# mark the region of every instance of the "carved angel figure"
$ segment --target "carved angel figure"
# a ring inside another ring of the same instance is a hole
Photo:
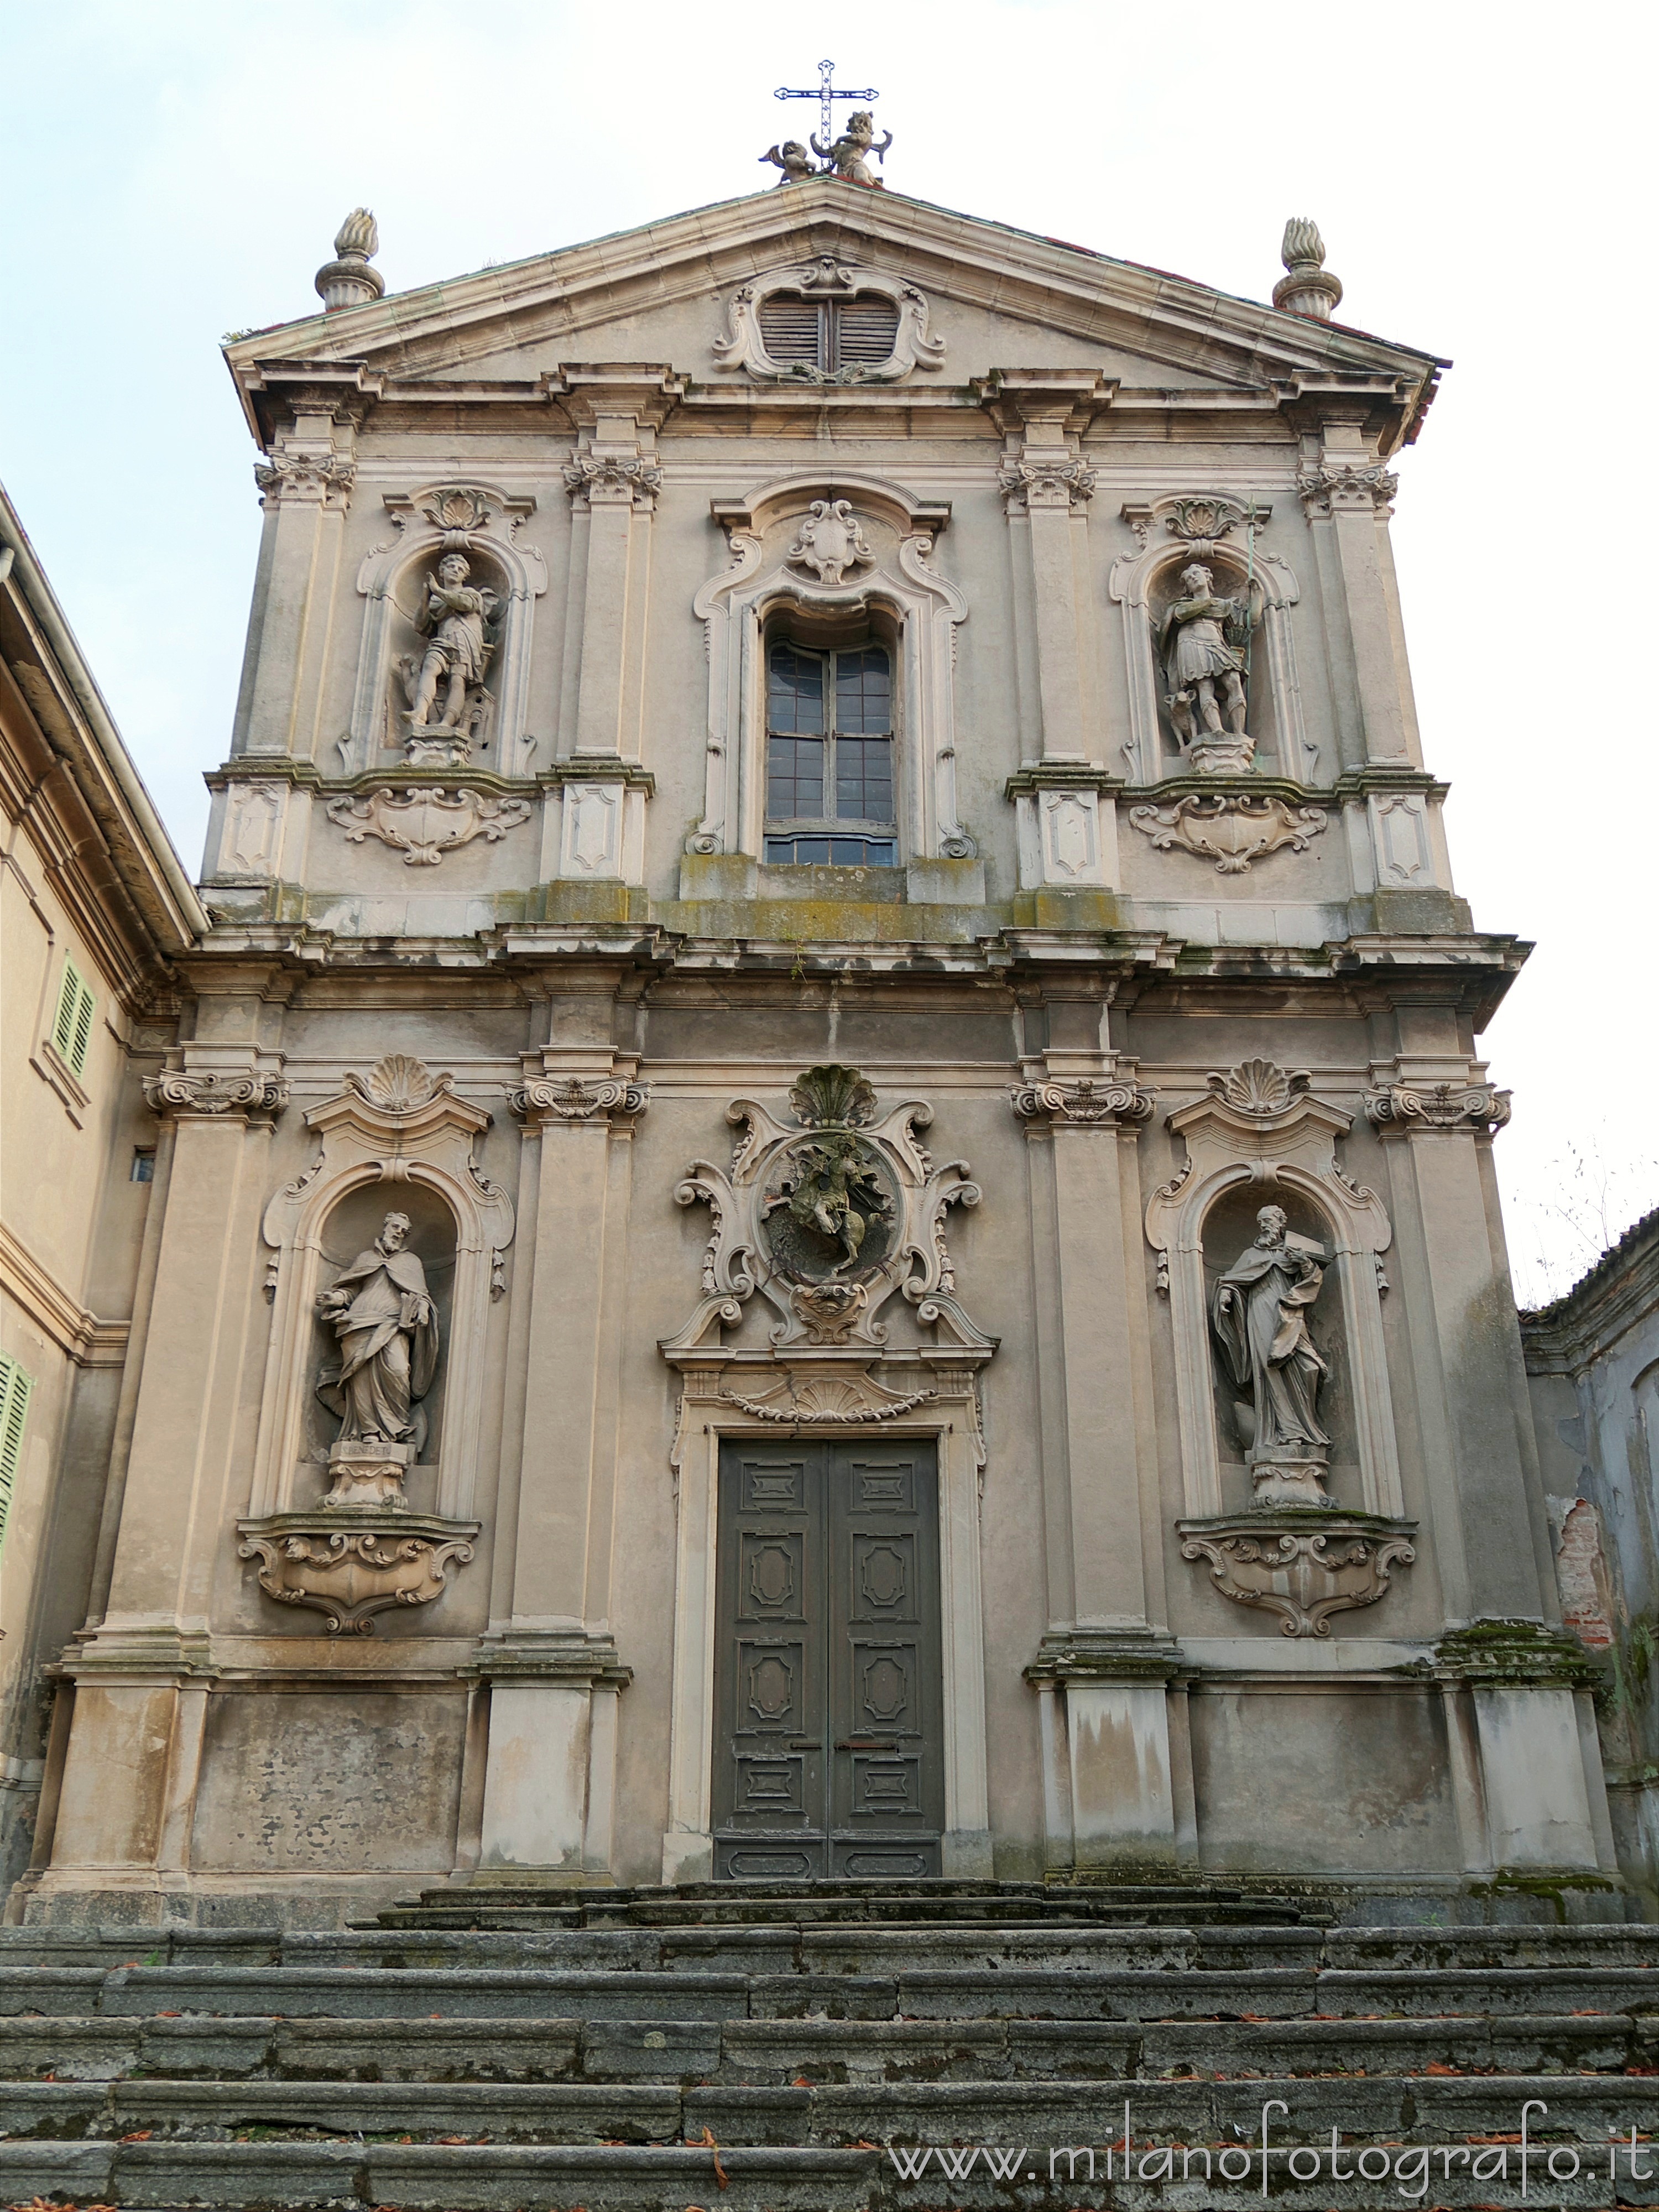
[[[1224,734],[1224,704],[1226,730],[1239,738],[1245,737],[1244,648],[1253,623],[1249,598],[1220,597],[1212,592],[1212,571],[1199,562],[1181,571],[1183,596],[1171,604],[1164,616],[1159,639],[1168,687],[1167,705],[1183,745]]]
[[[1328,1254],[1306,1238],[1289,1235],[1285,1210],[1270,1204],[1257,1213],[1259,1237],[1222,1276],[1212,1296],[1212,1323],[1236,1386],[1252,1394],[1255,1413],[1253,1446],[1258,1459],[1283,1448],[1326,1447],[1330,1440],[1316,1419],[1316,1393],[1328,1368],[1309,1332],[1307,1315],[1319,1294]]]
[[[780,185],[803,180],[817,173],[805,146],[799,142],[792,140],[772,147],[759,158],[760,161],[775,166],[782,173],[778,180]]]
[[[470,564],[459,552],[450,552],[440,562],[435,576],[428,572],[422,604],[415,621],[417,630],[429,640],[417,666],[411,655],[404,664],[410,711],[406,721],[412,731],[428,726],[441,678],[447,684],[439,726],[452,730],[461,726],[466,709],[468,687],[482,686],[494,647],[485,634],[497,604],[497,595],[489,589],[469,586]]]
[[[317,1395],[343,1420],[339,1442],[418,1443],[416,1406],[432,1387],[440,1344],[436,1313],[418,1256],[404,1249],[412,1226],[407,1215],[394,1212],[386,1216],[380,1234],[317,1300],[318,1317],[333,1327],[342,1349],[340,1364],[324,1368]]]
[[[871,171],[865,157],[872,152],[880,161],[893,142],[891,131],[886,132],[878,145],[874,142],[873,117],[869,111],[855,111],[849,115],[845,132],[830,146],[823,145],[815,132],[811,138],[812,150],[831,167],[833,173],[842,180],[872,188],[879,188],[881,182]]]
[[[812,501],[786,557],[790,563],[811,568],[825,586],[839,586],[847,568],[872,562],[874,558],[849,501]]]

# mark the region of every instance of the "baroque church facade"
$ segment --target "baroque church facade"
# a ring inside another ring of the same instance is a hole
[[[1477,929],[1450,877],[1438,782],[1420,746],[1388,536],[1396,455],[1419,431],[1443,363],[1340,323],[1316,232],[1292,223],[1273,307],[834,177],[787,177],[775,190],[387,300],[361,210],[318,280],[324,311],[226,347],[258,460],[264,532],[234,740],[217,769],[199,918],[155,954],[168,978],[125,1025],[127,1117],[155,1155],[129,1248],[131,1335],[77,1449],[100,1469],[82,1624],[35,1641],[55,1701],[16,1919],[337,1919],[422,1884],[1199,1875],[1438,1899],[1454,1917],[1506,1882],[1616,1891],[1630,1809],[1608,1795],[1584,1652],[1564,1631],[1490,1152],[1508,1111],[1477,1050],[1525,948]]]

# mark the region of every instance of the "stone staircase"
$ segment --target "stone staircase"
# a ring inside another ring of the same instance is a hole
[[[344,1932],[7,1929],[0,1938],[0,2204],[233,2208],[249,2212],[328,2206],[443,2212],[939,2212],[939,2208],[1218,2207],[1261,2203],[1261,2116],[1270,2105],[1272,2200],[1283,2208],[1659,2205],[1659,2181],[1631,2175],[1629,2130],[1659,2131],[1659,1928],[1619,1923],[1364,1928],[1318,1923],[1293,1904],[1210,1886],[1140,1889],[938,1881],[628,1891],[441,1890]],[[1528,2120],[1528,2189],[1520,2189],[1522,2106],[1538,2100]],[[1122,2177],[1126,2104],[1133,2172]],[[1659,2177],[1659,2142],[1636,2158]],[[1609,2138],[1627,2145],[1609,2179]]]

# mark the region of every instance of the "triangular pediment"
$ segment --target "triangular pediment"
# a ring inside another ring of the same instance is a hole
[[[900,196],[822,179],[783,186],[363,305],[249,334],[226,349],[245,397],[258,389],[260,364],[358,364],[375,383],[533,387],[565,362],[649,362],[703,385],[742,377],[714,356],[723,317],[737,291],[770,269],[829,256],[918,288],[948,345],[939,374],[925,380],[957,387],[1008,367],[1090,368],[1127,386],[1249,391],[1336,379],[1392,381],[1407,419],[1434,380],[1435,357],[1339,325],[1313,322],[1176,276]]]

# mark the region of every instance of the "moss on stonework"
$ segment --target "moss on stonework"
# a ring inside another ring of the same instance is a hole
[[[1492,1686],[1587,1687],[1602,1691],[1607,1686],[1606,1674],[1573,1636],[1528,1620],[1493,1619],[1477,1621],[1447,1634],[1435,1648],[1436,1669],[1446,1676]]]

